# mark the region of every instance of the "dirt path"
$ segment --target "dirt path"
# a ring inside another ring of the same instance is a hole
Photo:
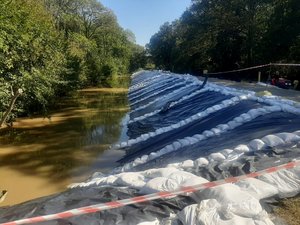
[[[300,91],[296,91],[291,89],[285,89],[279,88],[275,86],[269,85],[264,86],[254,82],[255,83],[243,82],[237,82],[228,80],[224,80],[215,78],[209,78],[208,81],[214,83],[221,85],[238,89],[244,89],[257,92],[267,91],[273,94],[274,95],[279,96],[283,98],[299,102],[300,104]],[[198,79],[203,80],[202,76]]]
[[[279,203],[279,207],[275,210],[275,214],[281,218],[289,225],[299,225],[300,223],[300,198],[299,196],[294,198],[288,199],[286,199]]]

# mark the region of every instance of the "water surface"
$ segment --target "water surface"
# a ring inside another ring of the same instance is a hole
[[[0,189],[8,190],[8,194],[5,200],[0,206],[15,204],[39,197],[65,190],[66,186],[71,183],[81,181],[85,179],[96,171],[107,172],[117,165],[116,162],[124,153],[117,151],[109,150],[109,146],[113,143],[127,138],[123,129],[122,123],[126,121],[126,114],[128,110],[127,101],[127,89],[93,89],[89,88],[77,92],[74,96],[63,99],[60,103],[57,110],[50,114],[49,118],[23,118],[18,120],[14,125],[14,129],[0,129]]]

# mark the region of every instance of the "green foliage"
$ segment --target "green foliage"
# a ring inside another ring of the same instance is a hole
[[[146,53],[135,43],[135,37],[131,31],[123,30],[119,25],[115,16],[112,11],[106,8],[96,0],[0,0],[0,117],[0,122],[5,112],[9,112],[10,117],[20,114],[28,115],[38,112],[46,113],[49,106],[55,104],[55,100],[72,90],[87,86],[115,86],[119,85],[116,78],[129,73],[138,67],[144,67],[147,62],[140,60],[137,64],[136,58]],[[18,94],[19,90],[23,91],[22,95]]]
[[[137,46],[133,46],[132,51],[132,56],[131,56],[129,64],[130,66],[129,68],[130,72],[133,72],[143,68],[147,69],[147,67],[146,67],[149,62],[149,59],[146,54],[147,54],[145,49],[143,47],[139,46],[135,45]]]
[[[52,14],[55,19],[57,28],[64,33],[67,45],[68,65],[68,78],[78,83],[74,86],[90,86],[99,85],[103,86],[107,85],[107,79],[110,79],[113,74],[126,74],[130,72],[133,53],[137,47],[134,35],[130,30],[124,30],[118,25],[117,20],[114,14],[100,3],[95,0],[78,0],[74,1],[64,0],[52,0],[50,1],[45,1],[48,9]]]
[[[291,62],[299,60],[300,16],[300,5],[298,0],[278,0],[274,1],[268,0],[192,0],[192,4],[183,14],[180,19],[171,23],[167,23],[162,25],[158,33],[153,35],[147,47],[157,67],[178,72],[201,73],[204,68],[210,71],[221,71],[235,69],[263,63],[282,61],[287,61]]]
[[[50,99],[54,96],[55,88],[63,82],[60,78],[59,72],[63,66],[64,58],[62,51],[61,44],[57,39],[58,34],[53,26],[51,17],[44,9],[42,4],[38,4],[32,0],[16,1],[11,0],[1,6],[0,11],[1,18],[0,23],[0,73],[1,81],[6,84],[1,87],[1,92],[6,94],[7,98],[1,98],[2,106],[0,110],[2,112],[6,111],[7,100],[15,95],[16,91],[20,89],[24,92],[22,97],[23,101],[18,102],[18,111],[22,111],[29,110],[34,103],[36,110],[44,110],[48,104]]]

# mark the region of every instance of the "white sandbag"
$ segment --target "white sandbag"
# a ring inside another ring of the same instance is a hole
[[[279,193],[279,196],[284,197],[298,193],[300,190],[300,177],[299,168],[294,168],[296,169],[288,170],[281,170],[275,173],[272,173],[264,175],[259,177],[259,179],[274,186],[278,189]]]
[[[248,145],[253,151],[257,151],[263,149],[266,145],[262,140],[258,139],[255,139],[251,141]]]
[[[226,157],[227,157],[234,151],[231,149],[225,149],[219,152],[224,155]]]
[[[210,161],[214,161],[221,162],[225,160],[226,158],[224,155],[219,152],[218,153],[214,153],[210,154],[208,158],[209,158]]]
[[[208,180],[185,171],[176,171],[168,176],[168,178],[175,180],[179,185],[180,187],[183,186],[191,186],[195,185],[209,182]]]
[[[179,220],[185,225],[275,225],[271,221],[267,216],[266,213],[262,213],[262,215],[256,218],[249,218],[241,217],[230,212],[227,207],[222,206],[216,199],[209,199],[205,200],[198,204],[189,205],[177,214]]]
[[[157,218],[153,221],[147,221],[136,224],[138,225],[159,225],[160,224],[158,219]]]
[[[212,188],[203,190],[200,195],[203,196],[203,199],[215,199],[223,205],[229,208],[234,214],[245,217],[254,217],[258,215],[262,210],[262,208],[259,202],[260,201],[248,193],[244,191],[241,190],[237,185],[231,184],[226,184]]]
[[[140,173],[147,178],[163,177],[167,177],[171,174],[176,171],[178,171],[178,169],[173,167],[167,167],[169,168],[164,168],[152,169],[146,170]]]
[[[193,168],[194,166],[194,161],[190,160],[187,160],[183,161],[180,165],[180,167],[184,169],[187,168]]]
[[[127,173],[123,173],[119,174],[117,179],[115,182],[115,184],[117,184],[121,186],[127,186],[139,189],[143,187],[146,183],[144,180],[145,180],[144,176],[137,172],[125,172]]]
[[[285,143],[289,143],[293,142],[300,141],[300,136],[296,135],[296,134],[284,132],[285,133],[280,133],[275,135],[282,139]]]
[[[181,164],[182,163],[169,163],[171,164],[167,164],[166,167],[166,168],[170,167],[179,168]]]
[[[210,182],[206,179],[199,176],[195,176],[197,177],[192,177],[183,181],[184,182],[180,183],[180,187],[181,186],[185,187],[190,186],[198,185],[201,184]]]
[[[205,202],[210,200],[205,200],[207,201],[203,201],[199,204],[196,204],[190,205],[186,207],[181,211],[178,213],[177,214],[178,218],[183,224],[184,225],[202,225],[206,223],[202,223],[198,217],[201,217],[200,210],[205,213],[205,206],[202,206]],[[219,207],[219,205],[216,201],[216,206],[213,206],[209,207],[209,209],[213,207]],[[215,201],[217,200],[213,200],[211,201]]]
[[[248,146],[243,144],[241,144],[236,147],[234,149],[235,152],[240,153],[249,152],[250,151]]]
[[[300,130],[293,132],[295,134],[299,136],[300,136]]]
[[[201,158],[196,159],[194,163],[196,167],[203,167],[209,164],[209,162],[206,158],[202,157],[199,157]]]
[[[97,184],[106,185],[114,185],[118,177],[118,175],[109,175],[111,176],[100,178],[97,182]]]
[[[157,177],[150,180],[141,188],[140,193],[143,194],[150,194],[162,191],[173,191],[178,189],[179,188],[179,184],[173,179],[168,178],[164,177]]]
[[[197,176],[191,173],[184,171],[176,171],[172,173],[166,178],[169,178],[174,180],[179,184],[183,182],[188,179],[192,178],[197,177]]]
[[[268,146],[273,147],[284,144],[284,142],[280,137],[273,135],[268,135],[264,137],[263,136],[262,141]]]
[[[237,182],[236,185],[240,187],[242,191],[246,191],[247,192],[259,200],[262,199],[270,197],[275,195],[278,194],[278,189],[272,185],[269,184],[258,179],[252,178],[247,178],[247,179]]]

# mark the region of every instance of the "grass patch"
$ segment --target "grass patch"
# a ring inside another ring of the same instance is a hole
[[[275,214],[284,220],[287,224],[292,225],[299,225],[300,223],[300,196],[298,196],[294,198],[284,199],[281,203],[280,201],[279,207],[275,209]]]

